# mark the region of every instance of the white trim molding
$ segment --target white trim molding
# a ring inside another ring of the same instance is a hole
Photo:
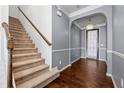
[[[98,28],[106,25],[106,23],[101,24],[95,25],[94,24],[94,28]],[[77,23],[75,22],[78,27],[80,27],[81,30],[86,30],[86,27],[82,27]]]
[[[113,83],[115,88],[118,88],[115,82],[114,78],[112,74],[106,73],[106,76],[111,77]]]
[[[69,48],[67,49],[60,49],[52,50],[52,52],[58,52],[70,50],[74,50],[85,49],[83,48]]]
[[[107,50],[107,53],[112,53],[112,50]]]
[[[102,7],[104,5],[91,5],[85,8],[83,8],[70,14],[69,15],[70,18],[81,14],[84,13],[88,12],[95,9]]]
[[[75,25],[81,30],[85,30],[83,29],[82,28],[78,23],[74,21],[74,23],[73,21],[74,25]]]
[[[55,50],[52,50],[52,52],[58,52],[70,50],[71,49],[59,49]]]
[[[83,50],[87,48],[81,48]]]
[[[80,48],[72,48],[69,50],[78,50],[82,48]]]
[[[71,64],[68,64],[68,65],[59,70],[61,72],[71,66]]]
[[[106,59],[101,59],[101,58],[98,60],[106,62]]]
[[[78,58],[72,61],[72,63],[73,63],[79,60],[81,57]]]
[[[82,56],[80,57],[86,59],[86,57],[84,56]]]
[[[101,50],[106,50],[106,48],[98,48]]]
[[[15,78],[14,77],[14,73],[12,73],[12,78],[13,76],[12,80],[12,84],[15,89],[16,87]]]
[[[116,51],[113,51],[112,53],[122,58],[124,58],[124,54]]]

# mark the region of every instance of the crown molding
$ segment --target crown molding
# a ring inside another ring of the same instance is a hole
[[[80,14],[85,13],[90,11],[104,6],[105,5],[93,5],[89,6],[85,8],[83,8],[74,12],[70,14],[69,15],[70,19],[71,18]]]

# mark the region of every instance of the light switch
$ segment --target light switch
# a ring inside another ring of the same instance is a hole
[[[99,45],[102,47],[105,45],[101,44]]]
[[[61,64],[61,60],[59,60],[59,64]]]

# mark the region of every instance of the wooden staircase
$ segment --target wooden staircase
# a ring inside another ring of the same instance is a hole
[[[14,38],[14,48],[12,54],[13,52],[12,59],[12,70],[14,74],[14,78],[16,85],[17,88],[28,88],[39,87],[43,87],[45,86],[52,81],[58,77],[59,77],[59,71],[55,68],[53,68],[50,72],[49,67],[46,63],[45,65],[45,59],[41,57],[41,53],[38,53],[38,50],[33,43],[31,39],[28,35],[25,30],[21,24],[18,19],[11,17],[9,17],[9,29],[10,33]]]

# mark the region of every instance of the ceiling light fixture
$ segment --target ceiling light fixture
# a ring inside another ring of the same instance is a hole
[[[57,16],[61,17],[62,16],[62,12],[60,6],[56,6],[57,10]]]
[[[60,18],[62,15],[62,14],[61,10],[57,10],[57,14]]]
[[[89,30],[94,28],[94,26],[91,22],[91,18],[89,18],[88,22],[89,20],[89,22],[87,26],[86,25],[86,30]]]
[[[94,25],[92,24],[88,24],[86,27],[87,30],[93,29],[94,27]]]

